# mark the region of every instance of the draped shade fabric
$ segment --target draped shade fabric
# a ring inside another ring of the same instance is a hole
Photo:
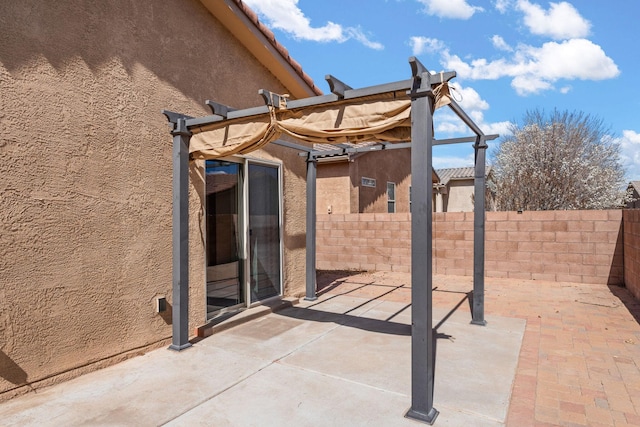
[[[399,99],[394,92],[390,92],[371,96],[294,109],[271,107],[269,113],[226,120],[194,129],[189,148],[192,159],[212,159],[237,154],[247,154],[260,148],[284,135],[288,135],[303,142],[330,144],[368,142],[394,142],[409,141],[411,136],[411,100],[403,93]],[[436,96],[435,109],[450,103],[448,89],[445,83],[434,90]]]

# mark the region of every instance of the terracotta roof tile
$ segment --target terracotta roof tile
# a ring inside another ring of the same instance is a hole
[[[307,74],[304,71],[299,63],[291,58],[286,48],[276,40],[274,33],[265,25],[259,21],[258,15],[241,0],[233,0],[239,8],[249,19],[264,35],[272,45],[282,56],[284,60],[288,62],[305,83],[307,83],[317,95],[322,95],[323,93],[315,84],[312,78]]]
[[[276,44],[277,42],[275,36],[275,34],[263,23],[259,21],[258,20],[257,26],[260,30],[267,38],[272,44]]]
[[[292,67],[302,76],[303,73],[304,75],[304,72],[300,63],[293,59],[294,58],[288,57],[289,61]]]
[[[274,46],[279,53],[283,56],[283,58],[287,59],[288,62],[290,58],[290,56],[286,47],[279,43],[276,43]]]
[[[436,172],[440,178],[440,182],[445,185],[451,180],[462,179],[473,179],[475,176],[475,167],[463,167],[459,168],[449,168],[437,169]],[[491,166],[487,166],[485,171],[486,175],[489,175],[491,171]]]

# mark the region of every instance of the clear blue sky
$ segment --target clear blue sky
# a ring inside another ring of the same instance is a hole
[[[456,70],[457,100],[485,133],[506,133],[509,122],[518,122],[526,111],[532,109],[581,111],[602,118],[622,147],[622,160],[627,170],[627,179],[640,180],[640,47],[640,0],[573,0],[569,2],[553,2],[532,0],[244,0],[274,32],[277,38],[324,92],[329,91],[323,76],[331,74],[355,88],[410,78],[409,56],[417,56],[430,71]],[[434,164],[435,168],[473,165],[472,151],[469,145],[434,147]],[[443,109],[435,117],[436,138],[460,136],[464,127]]]

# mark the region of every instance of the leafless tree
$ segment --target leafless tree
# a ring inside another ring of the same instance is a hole
[[[495,154],[494,163],[496,175],[496,201],[498,210],[554,210],[577,209],[603,209],[619,207],[628,196],[624,191],[624,170],[619,157],[619,146],[610,135],[609,129],[605,127],[602,120],[580,112],[553,111],[549,116],[539,109],[525,113],[522,125],[513,125],[509,136],[505,137]]]

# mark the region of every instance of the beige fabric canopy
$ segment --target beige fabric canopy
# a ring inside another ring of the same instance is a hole
[[[227,120],[194,129],[189,148],[192,159],[212,159],[237,154],[247,154],[277,139],[284,134],[305,142],[336,144],[348,142],[355,143],[368,141],[373,142],[394,142],[409,141],[411,134],[411,100],[403,93],[390,92],[361,98],[354,103],[354,99],[339,101],[296,109],[270,107],[269,113]],[[446,83],[433,89],[436,96],[435,109],[450,103],[448,87]]]

